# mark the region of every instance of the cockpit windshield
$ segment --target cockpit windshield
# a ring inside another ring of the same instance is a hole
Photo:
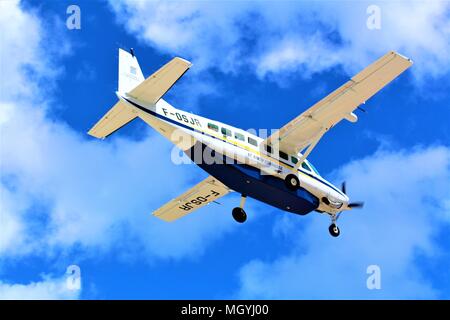
[[[317,170],[312,164],[312,163],[307,160],[305,160],[305,163],[307,163],[307,165],[311,168],[314,173],[320,176],[319,172]]]

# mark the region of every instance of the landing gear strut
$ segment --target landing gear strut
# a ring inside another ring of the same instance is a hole
[[[337,225],[336,222],[339,217],[340,214],[338,212],[337,216],[336,214],[332,214],[331,217],[331,224],[329,227],[329,231],[330,235],[334,237],[338,237],[340,234],[340,230]]]
[[[247,217],[247,215],[243,208],[246,200],[246,196],[242,194],[240,206],[233,209],[232,211],[232,215],[236,222],[237,221],[238,223],[242,223],[246,221]]]

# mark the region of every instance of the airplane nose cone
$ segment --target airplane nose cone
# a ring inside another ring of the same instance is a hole
[[[343,207],[347,207],[347,206],[350,202],[350,200],[348,196],[344,194],[344,195],[340,197],[340,201],[342,202],[343,206]]]
[[[348,204],[350,200],[348,196],[346,195],[344,195],[343,203],[344,202],[346,204]]]

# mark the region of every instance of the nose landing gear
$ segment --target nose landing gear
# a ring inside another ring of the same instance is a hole
[[[334,237],[338,237],[340,234],[340,230],[336,224],[332,223],[329,227],[329,231],[330,235]]]
[[[241,199],[240,205],[239,207],[235,207],[232,211],[232,215],[235,221],[239,222],[237,223],[242,223],[246,221],[247,217],[247,215],[243,208],[246,200],[246,196],[242,194]]]
[[[337,225],[336,223],[339,217],[340,213],[336,214],[332,214],[331,217],[331,223],[328,229],[331,236],[336,237],[338,237],[340,234],[340,230]]]

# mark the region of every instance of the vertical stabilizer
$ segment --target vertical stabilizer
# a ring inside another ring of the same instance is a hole
[[[127,93],[132,90],[142,82],[145,80],[136,57],[133,54],[122,49],[119,49],[119,78],[118,91],[121,93]]]

